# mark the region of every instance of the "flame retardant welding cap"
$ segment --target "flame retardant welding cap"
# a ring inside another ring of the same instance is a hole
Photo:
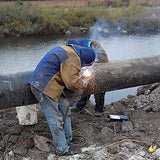
[[[91,43],[91,40],[87,38],[84,38],[79,40],[75,39],[71,39],[66,42],[66,45],[70,45],[73,44],[85,47],[90,47]]]
[[[79,56],[81,60],[81,63],[82,67],[91,63],[95,60],[96,55],[95,52],[92,47],[90,47],[91,40],[86,38],[78,40],[74,39],[70,39],[66,44],[68,46],[72,46],[75,51]]]
[[[84,48],[80,48],[80,55],[82,67],[84,67],[84,66],[89,64],[93,62],[94,61],[96,56],[95,51],[91,48],[93,47],[82,47]]]

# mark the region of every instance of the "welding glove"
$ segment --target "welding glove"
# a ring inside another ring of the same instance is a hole
[[[90,79],[84,78],[82,79],[81,79],[83,83],[83,88],[86,88],[88,86],[89,80]]]

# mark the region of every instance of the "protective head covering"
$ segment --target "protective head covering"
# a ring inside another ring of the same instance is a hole
[[[72,46],[76,53],[80,56],[81,62],[82,67],[93,62],[95,60],[96,54],[95,56],[95,51],[91,48],[93,47],[90,47],[91,40],[86,38],[78,40],[76,39],[71,39],[65,44],[68,46]]]
[[[84,38],[79,40],[75,39],[71,39],[67,41],[66,45],[72,45],[73,44],[85,47],[90,47],[91,43],[91,40],[86,38]]]
[[[82,67],[93,62],[94,61],[96,56],[94,50],[90,47],[82,47],[84,48],[80,48],[80,56]]]

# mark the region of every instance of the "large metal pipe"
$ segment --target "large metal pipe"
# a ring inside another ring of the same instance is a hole
[[[142,58],[127,60],[119,61],[115,61],[107,63],[100,64],[94,64],[93,69],[94,67],[95,75],[95,82],[96,86],[95,90],[98,92],[104,91],[108,91],[120,89],[133,87],[138,86],[145,85],[153,83],[160,82],[160,56],[155,56],[157,57]],[[37,103],[37,102],[32,94],[29,86],[27,82],[29,78],[32,73],[32,71],[30,72],[26,72],[14,74],[6,75],[0,75],[0,109],[19,106],[32,104]]]
[[[106,91],[116,90],[121,89],[133,87],[150,84],[153,83],[160,82],[160,56],[156,56],[154,57],[140,58],[128,60],[110,62],[108,63],[98,64],[94,64],[95,76],[95,82],[97,87],[96,88],[97,92]]]
[[[36,99],[35,98],[31,92],[29,85],[27,82],[32,73],[31,70],[30,72],[26,72],[13,74],[5,75],[0,75],[0,109],[13,107],[37,103]]]

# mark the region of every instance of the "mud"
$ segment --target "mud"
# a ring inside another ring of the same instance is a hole
[[[70,157],[59,157],[55,156],[55,150],[52,144],[52,140],[50,132],[47,123],[40,107],[38,107],[38,123],[34,125],[30,126],[25,126],[19,125],[16,110],[15,108],[0,110],[0,160],[7,160],[11,159],[20,160],[35,160],[72,159],[79,160],[77,159],[91,160],[98,159],[117,160],[123,158],[127,160],[156,160],[160,159],[160,152],[159,148],[160,144],[160,128],[159,124],[160,120],[160,84],[154,84],[142,87],[137,90],[137,96],[129,95],[127,96],[129,97],[105,106],[104,111],[104,115],[100,117],[94,117],[94,105],[89,102],[83,111],[79,112],[72,112],[72,120],[73,136],[81,136],[83,140],[82,144],[69,144],[75,147],[81,149],[80,153],[74,156]],[[109,114],[123,115],[128,116],[129,120],[127,121],[115,121],[111,122],[108,118]],[[42,143],[43,147],[38,148],[34,141],[36,136],[42,136],[48,144],[43,144]],[[148,149],[153,141],[157,146],[157,150],[153,153],[148,153]],[[122,157],[113,157],[106,154],[105,151],[114,154],[121,156]],[[109,145],[116,142],[119,144],[113,145]],[[132,142],[125,139],[134,140]],[[46,152],[45,147],[48,147]]]

